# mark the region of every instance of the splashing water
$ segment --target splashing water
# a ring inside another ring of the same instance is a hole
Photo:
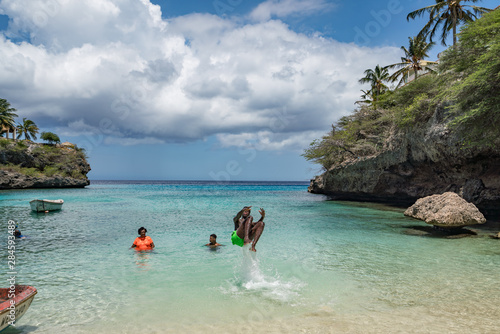
[[[242,258],[239,282],[242,290],[245,292],[255,293],[271,300],[283,302],[291,302],[294,298],[298,296],[298,292],[305,284],[301,282],[283,282],[278,273],[273,276],[266,276],[261,270],[259,261],[255,252],[249,251],[251,245],[246,245],[242,247]]]
[[[241,274],[241,278],[243,286],[248,289],[251,289],[251,286],[256,283],[265,281],[264,275],[262,273],[259,267],[259,263],[256,256],[256,252],[249,251],[250,247],[250,243],[242,247],[242,255]]]

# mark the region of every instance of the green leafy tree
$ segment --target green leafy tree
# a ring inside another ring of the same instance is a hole
[[[23,123],[19,123],[17,127],[19,133],[18,134],[17,139],[20,139],[24,134],[25,139],[30,140],[36,140],[39,129],[33,121],[26,118],[23,118]]]
[[[7,100],[3,99],[0,99],[0,131],[4,128],[5,128],[7,132],[7,136],[8,138],[9,130],[15,126],[14,117],[15,117],[19,116],[15,113],[16,109],[12,108]]]
[[[500,37],[500,9],[484,15],[481,19],[465,25],[460,34],[460,39],[456,47],[446,50],[442,57],[442,71],[454,76],[454,84],[445,93],[454,99],[454,103],[450,110],[455,112],[456,118],[454,124],[461,132],[464,138],[464,143],[468,146],[487,146],[498,147],[500,143],[500,93]]]
[[[426,13],[429,13],[429,21],[422,29],[419,34],[420,37],[428,36],[431,42],[441,26],[440,38],[443,45],[446,45],[446,38],[451,30],[453,33],[453,45],[455,46],[457,42],[457,26],[462,23],[471,22],[477,18],[480,15],[491,10],[488,8],[465,5],[462,3],[469,2],[476,3],[481,0],[435,0],[435,4],[413,11],[407,15],[407,20],[413,19],[422,16]]]
[[[371,85],[371,89],[367,91],[362,91],[365,93],[361,97],[366,101],[371,101],[373,106],[375,107],[378,100],[379,96],[389,89],[385,83],[389,81],[390,75],[386,67],[381,67],[378,65],[373,69],[368,69],[364,71],[365,76],[358,82],[363,84],[368,83]]]
[[[59,137],[55,134],[51,132],[42,132],[41,135],[41,139],[49,142],[49,144],[60,143],[60,141]]]
[[[353,157],[356,155],[349,149],[349,132],[342,129],[335,125],[332,125],[332,130],[328,135],[323,136],[321,140],[314,140],[302,155],[309,161],[319,164],[326,170],[332,166],[340,163],[349,157]]]
[[[429,56],[428,55],[429,50],[434,46],[435,42],[426,42],[425,38],[419,36],[415,37],[409,37],[409,45],[408,49],[402,45],[401,48],[405,55],[401,58],[401,62],[390,65],[387,66],[387,69],[398,69],[390,77],[390,81],[396,81],[400,78],[399,82],[397,86],[398,87],[407,82],[411,74],[413,74],[416,80],[418,76],[418,72],[424,70],[428,72],[432,72],[434,71],[429,65],[437,64],[437,62],[429,61],[425,61],[424,58]]]

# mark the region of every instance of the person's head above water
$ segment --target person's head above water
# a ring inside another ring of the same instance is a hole
[[[251,212],[251,206],[246,206],[242,209],[243,213],[242,211],[242,217],[245,218],[249,216]]]
[[[217,238],[216,234],[211,234],[210,237],[210,243],[212,244],[216,244],[216,240]]]
[[[143,227],[141,227],[138,229],[138,233],[141,237],[146,235],[147,231],[147,229]]]

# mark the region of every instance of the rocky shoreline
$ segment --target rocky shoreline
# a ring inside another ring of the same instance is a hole
[[[308,188],[308,192],[328,195],[331,199],[378,202],[400,206],[409,206],[422,197],[454,191],[467,201],[473,203],[487,216],[500,214],[500,151],[496,148],[471,149],[463,147],[459,138],[447,128],[448,121],[446,117],[444,107],[439,106],[427,123],[403,133],[395,133],[386,144],[386,149],[380,154],[368,157],[362,157],[345,162],[339,166],[334,166],[321,175],[315,177]]]
[[[29,176],[19,173],[0,170],[0,189],[16,189],[39,188],[82,188],[89,185],[90,181],[87,179],[79,179],[68,177],[57,176],[49,177],[35,177]]]
[[[90,184],[86,174],[92,169],[86,160],[85,152],[77,148],[72,144],[66,145],[50,145],[35,143],[28,141],[18,141],[3,139],[0,148],[0,190],[15,189],[40,188],[82,188]]]

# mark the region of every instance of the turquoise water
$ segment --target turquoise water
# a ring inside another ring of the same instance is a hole
[[[326,197],[306,193],[307,185],[288,183],[236,183],[228,184],[189,182],[139,183],[95,182],[85,189],[73,189],[0,191],[3,237],[7,241],[7,220],[14,219],[28,239],[18,241],[16,255],[17,283],[33,285],[38,289],[38,294],[26,315],[4,333],[200,333],[212,330],[224,333],[496,333],[500,331],[500,242],[488,237],[498,226],[483,227],[476,238],[444,239],[406,234],[409,226],[426,226],[424,223],[404,217],[401,210],[378,205],[326,201]],[[232,217],[244,205],[253,205],[252,215],[258,220],[258,207],[266,208],[266,227],[254,254],[230,244],[229,238],[233,228]],[[36,198],[65,199],[61,212],[39,214],[30,212],[29,201]],[[145,226],[157,246],[153,252],[141,253],[129,249],[140,226]],[[213,232],[224,246],[212,251],[204,246]],[[7,279],[7,251],[5,245],[1,251],[3,278]]]

